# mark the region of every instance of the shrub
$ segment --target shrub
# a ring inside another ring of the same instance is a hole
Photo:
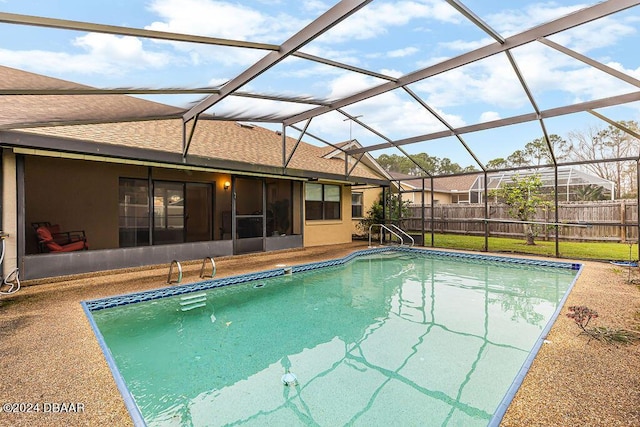
[[[581,330],[580,334],[584,334],[589,336],[589,340],[594,339],[611,344],[612,343],[629,344],[640,340],[640,333],[625,329],[616,329],[604,326],[592,327],[588,326],[591,320],[599,317],[598,312],[585,306],[570,306],[566,317],[572,318]]]

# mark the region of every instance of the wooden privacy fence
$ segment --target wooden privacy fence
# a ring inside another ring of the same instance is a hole
[[[638,208],[636,200],[617,200],[615,201],[571,202],[560,203],[558,207],[558,223],[587,225],[585,227],[559,226],[559,238],[565,240],[590,241],[610,241],[617,242],[638,241]],[[402,220],[401,228],[414,232],[422,230],[421,210],[424,210],[424,231],[431,233],[431,209],[434,216],[433,231],[439,233],[484,235],[485,230],[484,226],[485,208],[484,204],[443,204],[433,206],[414,206],[409,208],[409,216]],[[490,236],[523,237],[524,225],[516,222],[508,213],[508,206],[503,204],[489,204],[488,223]],[[555,210],[540,208],[530,221],[545,223],[556,223]],[[535,224],[534,229],[539,239],[555,239],[555,231],[552,225]],[[499,220],[510,221],[502,223]]]

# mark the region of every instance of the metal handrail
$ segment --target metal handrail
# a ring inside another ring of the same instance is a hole
[[[408,237],[411,241],[411,247],[414,246],[415,242],[414,238],[405,231],[401,229],[401,228],[394,224],[389,224],[389,225],[404,235]]]
[[[373,227],[376,226],[386,230],[397,237],[400,241],[401,243],[399,244],[404,245],[404,240],[401,235],[395,232],[384,224],[372,224],[369,228],[369,247],[371,247],[371,232]],[[392,225],[403,233],[408,236],[408,234],[400,229],[396,226],[392,224],[389,225]],[[382,233],[379,234],[381,234],[380,239],[380,244],[382,244]],[[413,243],[413,237],[409,236],[411,239]]]
[[[12,294],[16,292],[20,289],[19,268],[13,268],[7,276],[3,276],[3,264],[5,255],[6,245],[5,239],[9,237],[9,234],[4,232],[5,231],[0,231],[1,248],[0,255],[0,295],[5,295]]]
[[[215,276],[216,272],[216,266],[213,257],[206,257],[203,259],[202,268],[201,266],[199,277],[201,278],[205,278],[205,266],[207,261],[211,261],[210,262],[212,268],[211,275],[208,277],[212,278]]]
[[[183,274],[181,265],[177,260],[173,260],[170,265],[167,281],[167,284],[171,284],[175,282],[173,282],[171,278],[173,270],[173,266],[176,265],[178,269],[178,275],[177,280],[175,283],[180,283],[182,279]]]

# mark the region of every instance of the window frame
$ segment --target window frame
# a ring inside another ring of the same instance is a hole
[[[360,191],[356,192],[352,191],[351,196],[352,194],[352,219],[359,219],[364,218],[364,208],[363,210],[364,202],[364,193]],[[354,203],[354,196],[359,196],[359,202],[358,204]],[[359,208],[359,215],[353,210],[357,208]]]
[[[305,204],[305,220],[310,221],[337,221],[342,220],[342,186],[337,184],[311,183],[306,183],[304,200]],[[320,186],[320,200],[308,199],[309,190],[316,186]],[[337,200],[328,200],[328,198],[332,196],[331,191],[326,190],[335,188],[338,189]],[[336,203],[337,205],[337,218],[329,214],[333,211],[336,211]]]

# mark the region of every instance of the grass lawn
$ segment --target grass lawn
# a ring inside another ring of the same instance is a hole
[[[560,256],[564,258],[606,260],[613,260],[632,261],[638,260],[638,244],[599,242],[566,242],[560,241],[559,246]],[[488,237],[489,251],[548,256],[555,256],[555,241],[536,241],[535,246],[526,246],[524,238],[520,239],[494,237]],[[485,243],[484,236],[453,235],[449,234],[434,234],[434,247],[465,250],[482,251]],[[431,234],[425,234],[425,246],[431,246]]]

